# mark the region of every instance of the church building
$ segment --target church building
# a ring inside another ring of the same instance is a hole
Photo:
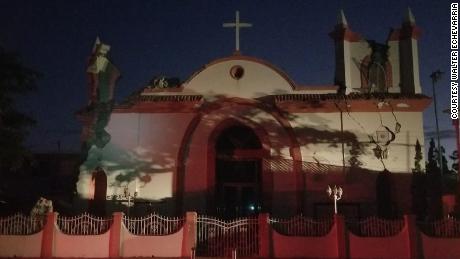
[[[236,51],[231,55],[210,61],[185,80],[167,77],[157,77],[141,90],[132,94],[119,104],[112,102],[119,71],[107,56],[111,47],[97,40],[90,58],[87,70],[89,81],[89,104],[77,113],[82,125],[82,140],[85,159],[80,168],[77,190],[80,203],[94,206],[108,212],[130,205],[133,210],[151,207],[167,214],[191,211],[228,217],[249,215],[262,212],[285,216],[301,213],[312,216],[324,216],[333,213],[333,202],[325,189],[336,186],[343,190],[338,209],[343,214],[358,217],[376,214],[379,199],[387,202],[396,214],[411,212],[411,180],[417,146],[424,150],[423,112],[431,102],[430,98],[422,94],[419,76],[418,42],[420,31],[409,9],[400,28],[391,31],[385,43],[368,40],[352,30],[342,11],[339,15],[337,23],[330,34],[332,40],[331,51],[335,51],[335,71],[330,71],[335,84],[319,86],[304,85],[291,80],[288,74],[269,62],[255,57],[243,55],[239,50],[239,29],[251,24],[240,22],[238,12],[235,23],[223,24],[236,30]],[[378,189],[387,188],[387,192],[379,195]]]

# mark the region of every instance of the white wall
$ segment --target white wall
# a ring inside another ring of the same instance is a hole
[[[94,182],[92,178],[92,172],[96,166],[101,166],[106,173],[108,182],[107,191],[108,196],[123,194],[124,187],[128,186],[130,193],[138,192],[138,198],[155,201],[173,197],[174,175],[177,169],[176,161],[181,144],[182,138],[193,114],[179,113],[113,113],[106,129],[111,136],[111,141],[101,151],[94,146],[90,151],[87,159],[80,167],[80,172],[77,190],[82,198],[93,198],[94,192]]]
[[[272,94],[286,94],[292,91],[292,87],[286,79],[281,76],[278,72],[267,66],[250,60],[237,60],[239,57],[235,57],[236,60],[232,60],[216,63],[211,65],[199,73],[188,82],[184,87],[184,94],[199,94],[204,95],[207,99],[215,95],[219,95],[235,97],[250,98],[255,98]],[[230,70],[235,65],[241,66],[244,70],[244,74],[242,78],[238,80],[231,77]]]
[[[312,162],[342,166],[342,153],[340,141],[337,142],[321,138],[329,136],[337,135],[338,139],[335,140],[340,140],[341,130],[340,123],[340,113],[316,113],[312,114],[304,113],[297,113],[291,121],[296,133],[301,147],[303,161]],[[424,149],[423,118],[421,112],[395,112],[395,116],[401,125],[401,132],[397,134],[395,140],[388,146],[389,152],[388,158],[383,160],[388,170],[392,172],[410,172],[414,166],[415,146],[417,139],[422,146],[422,153]],[[394,131],[396,122],[392,113],[390,112],[373,113],[369,112],[353,112],[348,115],[345,111],[343,114],[343,122],[344,132],[354,135],[362,146],[362,153],[358,158],[362,163],[362,167],[367,169],[379,171],[383,170],[383,164],[376,158],[372,149],[375,148],[375,144],[371,144],[368,135],[374,135],[374,139],[376,130],[382,130],[380,120],[381,115],[383,125],[385,125]],[[350,146],[345,145],[345,164],[349,165],[348,161],[350,157]],[[319,135],[309,135],[310,132],[314,134],[319,132]],[[424,161],[420,163],[424,168]]]
[[[154,95],[203,95],[206,100],[213,100],[219,97],[238,97],[251,99],[276,94],[285,94],[294,93],[295,84],[288,76],[285,72],[265,61],[250,57],[242,56],[232,56],[231,58],[227,58],[216,60],[207,65],[201,70],[192,75],[189,80],[184,83],[182,91],[172,93],[167,91],[163,92],[147,93],[142,93],[145,95],[153,94]],[[231,67],[239,65],[244,69],[244,74],[242,78],[238,80],[234,79],[230,74]],[[305,87],[295,90],[295,93],[317,93],[326,90],[310,89]]]
[[[388,58],[390,63],[391,63],[392,69],[392,87],[389,88],[389,92],[400,92],[401,79],[400,74],[400,59],[399,55],[400,51],[399,46],[399,41],[389,41],[388,44],[390,48],[389,49],[389,54]]]

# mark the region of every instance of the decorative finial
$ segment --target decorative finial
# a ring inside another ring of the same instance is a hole
[[[99,36],[97,36],[95,42],[93,46],[92,53],[95,53],[97,49],[97,48],[101,43]]]
[[[348,27],[348,23],[345,16],[343,9],[341,9],[338,15],[338,24],[343,25],[343,27]]]
[[[415,25],[415,18],[410,8],[411,7],[408,7],[406,15],[404,19],[404,23],[409,23],[407,24]]]
[[[252,24],[248,23],[244,23],[240,22],[239,15],[239,11],[236,11],[235,23],[224,23],[223,26],[225,28],[231,28],[235,27],[235,49],[236,53],[239,53],[240,46],[239,41],[239,32],[240,28],[251,27],[252,27]]]

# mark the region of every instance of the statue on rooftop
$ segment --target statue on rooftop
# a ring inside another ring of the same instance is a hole
[[[175,88],[180,86],[180,82],[179,78],[175,77],[155,76],[149,83],[148,88]]]
[[[88,104],[84,111],[79,114],[85,117],[85,130],[86,134],[84,137],[85,147],[88,151],[92,144],[99,148],[103,148],[110,140],[110,136],[105,128],[108,124],[113,106],[114,90],[115,84],[120,75],[119,71],[108,58],[108,53],[110,50],[110,46],[103,43],[97,38],[94,44],[92,51],[86,70],[88,78]]]
[[[88,65],[86,70],[89,80],[89,99],[90,103],[106,103],[112,101],[113,97],[113,92],[115,84],[120,75],[119,71],[108,59],[107,55],[110,50],[110,46],[103,43],[97,38],[95,43],[93,47],[92,53],[89,59]]]

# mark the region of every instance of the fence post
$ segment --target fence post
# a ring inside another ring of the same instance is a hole
[[[112,258],[120,257],[121,239],[121,228],[123,212],[114,212],[113,215],[113,222],[110,228],[109,250],[109,257]]]
[[[54,242],[55,226],[58,214],[57,212],[51,212],[46,215],[46,222],[44,226],[42,234],[41,255],[42,258],[50,258],[54,256]]]
[[[185,223],[183,229],[182,255],[182,257],[192,257],[194,253],[191,249],[195,249],[197,236],[197,213],[195,212],[186,212],[185,221]]]
[[[347,258],[347,248],[348,250],[347,243],[347,236],[345,223],[344,218],[342,215],[336,214],[334,216],[334,223],[336,227],[337,233],[336,231],[337,237],[336,236],[337,248],[337,254],[338,258],[342,259]]]
[[[404,222],[406,226],[407,231],[408,243],[408,254],[409,258],[419,258],[421,255],[418,248],[417,226],[416,225],[415,216],[413,215],[404,215]]]
[[[270,245],[269,224],[269,214],[267,213],[260,213],[258,216],[258,235],[259,241],[258,239],[259,245],[259,257],[266,258],[270,257],[269,256]]]

